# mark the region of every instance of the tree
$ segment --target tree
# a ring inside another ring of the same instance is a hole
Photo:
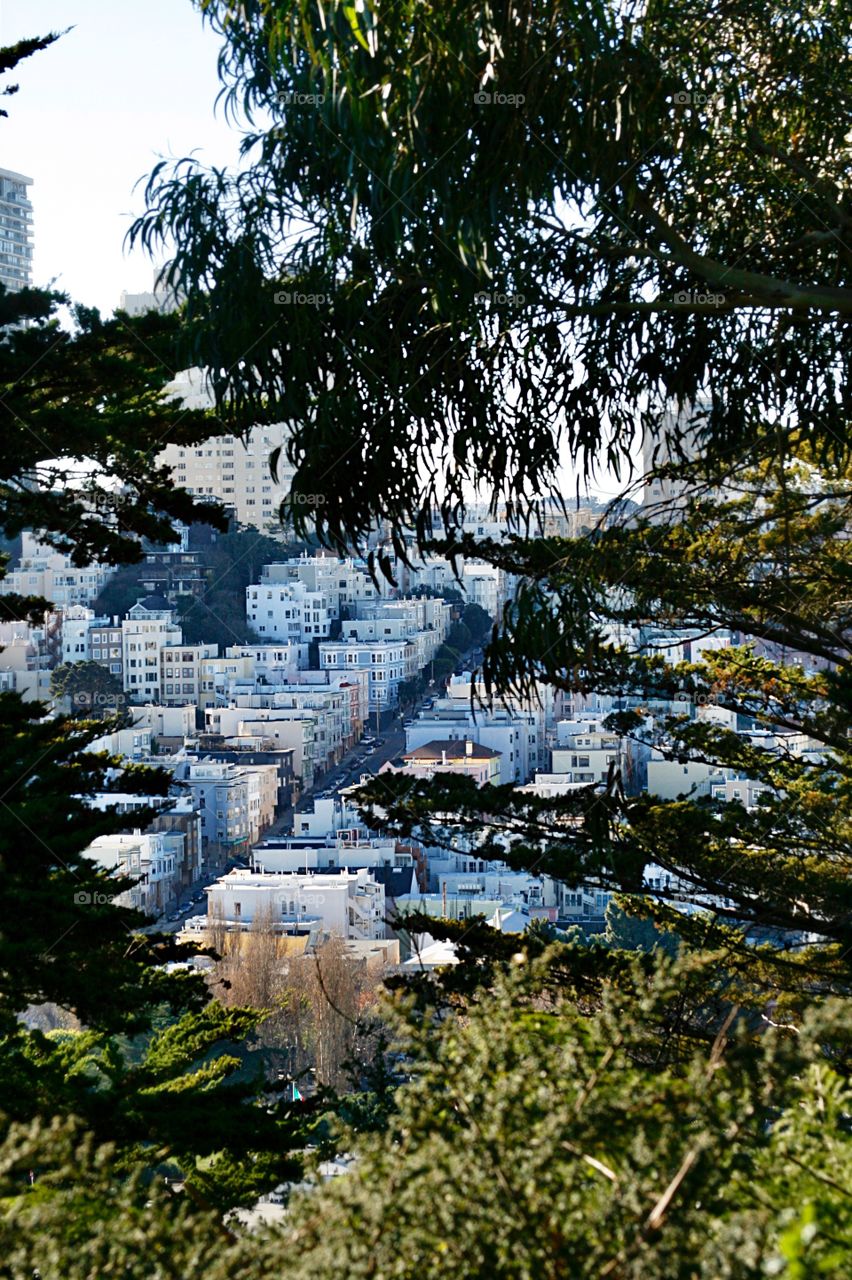
[[[553,947],[532,963],[520,959],[459,1017],[437,1016],[434,1006],[414,1014],[405,1001],[392,1014],[398,1045],[416,1068],[385,1131],[360,1141],[353,1172],[296,1201],[280,1248],[298,1277],[393,1275],[401,1277],[580,1277],[716,1276],[754,1278],[768,1274],[843,1276],[850,1239],[846,1188],[852,1164],[852,1143],[840,1116],[849,1096],[847,1083],[818,1055],[817,1040],[837,1035],[828,1011],[802,1029],[803,1041],[770,1031],[756,1047],[737,1015],[715,1021],[705,1051],[686,1044],[676,1061],[649,1071],[648,1025],[666,1025],[676,1009],[690,969],[662,962],[653,971],[636,964],[626,968],[594,1018],[581,1015],[552,979],[570,947]],[[387,1222],[388,1185],[394,1187],[392,1227]]]
[[[398,688],[398,699],[400,708],[413,707],[424,694],[426,687],[426,682],[424,678],[418,675],[412,679],[401,681]]]
[[[462,622],[471,634],[472,641],[477,644],[482,644],[491,632],[493,627],[494,621],[491,617],[481,606],[474,602],[469,602],[465,606],[462,616]]]
[[[51,691],[56,698],[67,699],[74,715],[98,719],[108,718],[124,707],[126,700],[121,680],[99,663],[91,661],[66,663],[54,669],[51,675]]]
[[[171,257],[164,279],[186,296],[193,336],[192,361],[213,368],[218,405],[227,419],[293,422],[290,456],[298,465],[294,491],[324,502],[299,508],[334,547],[358,545],[380,518],[402,546],[407,527],[428,539],[436,508],[451,529],[471,487],[482,485],[521,513],[553,480],[562,445],[588,467],[609,463],[623,471],[636,436],[699,432],[704,451],[750,446],[767,422],[800,422],[822,455],[842,453],[848,430],[841,386],[849,373],[845,318],[852,307],[848,247],[847,31],[833,0],[811,0],[806,18],[779,1],[717,0],[699,10],[687,0],[626,3],[553,0],[543,5],[409,3],[360,7],[209,0],[203,17],[221,40],[220,72],[227,104],[247,124],[244,169],[206,169],[195,157],[156,166],[147,189],[148,208],[132,229],[131,242]]]
[[[700,945],[730,949],[744,973],[760,976],[748,1000],[793,990],[809,1001],[823,983],[849,985],[850,908],[848,800],[852,763],[849,747],[849,540],[852,494],[844,472],[816,474],[810,465],[786,459],[778,469],[741,473],[728,493],[680,500],[666,522],[634,519],[605,528],[594,539],[515,541],[487,550],[497,564],[521,577],[521,588],[483,662],[486,689],[529,695],[541,680],[575,698],[591,690],[614,699],[609,727],[680,762],[699,761],[755,784],[761,793],[754,803],[691,794],[669,802],[650,794],[626,795],[619,774],[556,798],[543,798],[507,787],[489,789],[487,798],[468,780],[443,777],[404,786],[391,776],[363,792],[368,820],[402,832],[427,832],[427,843],[452,843],[461,834],[476,839],[478,856],[504,858],[513,866],[543,871],[573,886],[583,884],[621,893],[628,907]],[[651,619],[682,635],[733,634],[741,643],[703,652],[696,660],[672,662],[652,642]],[[752,740],[718,719],[719,714],[761,730]],[[802,665],[786,661],[783,649],[802,655]]]
[[[23,1134],[47,1133],[44,1169],[71,1153],[109,1148],[112,1190],[124,1182],[130,1201],[166,1169],[186,1180],[187,1202],[208,1226],[215,1208],[220,1214],[299,1171],[291,1152],[305,1143],[304,1117],[262,1095],[263,1077],[251,1069],[246,1045],[259,1018],[255,1010],[222,1010],[187,966],[196,949],[149,930],[146,917],[113,901],[135,883],[130,877],[111,875],[89,852],[94,839],[126,829],[127,817],[93,805],[94,796],[128,792],[156,798],[133,815],[142,828],[166,806],[171,774],[91,750],[95,741],[121,718],[71,719],[7,692],[0,694],[0,1087],[3,1096],[2,1139],[15,1147]],[[219,510],[195,502],[155,461],[165,438],[190,444],[210,435],[216,415],[187,409],[163,395],[175,363],[179,316],[102,319],[92,310],[73,307],[71,328],[59,323],[63,295],[28,289],[13,293],[0,289],[0,379],[5,430],[0,476],[0,523],[6,543],[31,527],[45,540],[70,553],[74,563],[135,561],[141,556],[141,538],[171,539],[174,521],[201,516],[222,527]],[[70,1191],[67,1171],[58,1184],[47,1171],[26,1206],[51,1210],[72,1200],[84,1220],[108,1219],[109,1191],[97,1209],[84,1178]],[[100,668],[83,663],[57,672],[57,688],[73,694],[114,697],[114,680]],[[14,1219],[20,1200],[6,1201],[0,1226],[5,1238],[34,1249],[27,1271],[49,1275],[54,1242],[29,1239]],[[32,1007],[53,1006],[72,1029],[48,1036],[23,1019]],[[4,595],[3,617],[43,617],[47,601]],[[0,50],[0,74],[52,41],[52,37]],[[8,1184],[14,1197],[22,1186],[15,1171]],[[61,1132],[61,1154],[48,1149]],[[4,1268],[15,1250],[3,1248]]]

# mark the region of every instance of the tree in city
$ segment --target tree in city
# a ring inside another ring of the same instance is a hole
[[[565,451],[583,466],[630,471],[630,449],[641,433],[720,455],[765,441],[764,423],[802,423],[820,456],[835,456],[847,440],[848,317],[852,304],[848,275],[848,31],[833,0],[811,0],[805,11],[747,0],[717,0],[699,10],[686,0],[622,4],[604,0],[553,0],[540,6],[404,3],[378,7],[205,0],[203,18],[221,41],[220,74],[227,107],[245,124],[243,167],[207,169],[194,157],[156,166],[131,241],[169,259],[164,279],[187,299],[192,362],[212,369],[219,412],[230,422],[283,420],[294,426],[287,451],[298,468],[293,492],[322,503],[295,505],[329,544],[346,550],[364,541],[378,519],[400,553],[410,528],[422,542],[434,531],[436,509],[450,531],[473,488],[521,515],[550,488]],[[298,304],[321,293],[323,307]]]
[[[92,661],[62,663],[51,674],[51,692],[55,698],[66,700],[74,716],[101,719],[113,716],[124,707],[126,700],[121,680],[100,663]]]
[[[222,41],[220,65],[228,106],[249,118],[240,171],[205,170],[195,159],[157,167],[134,241],[171,254],[165,281],[185,297],[181,362],[209,368],[226,430],[265,420],[291,422],[296,504],[335,550],[359,546],[381,519],[387,538],[376,567],[435,537],[435,508],[455,545],[519,575],[521,588],[488,655],[486,694],[549,678],[566,693],[600,690],[628,700],[617,728],[673,754],[722,760],[766,784],[767,800],[751,809],[621,795],[618,778],[557,805],[493,788],[487,808],[454,779],[376,799],[391,824],[443,825],[485,841],[483,851],[567,880],[599,883],[683,938],[676,969],[658,948],[633,960],[617,947],[541,950],[544,940],[457,929],[465,975],[422,980],[401,1004],[398,1034],[408,1076],[390,1132],[362,1141],[357,1172],[302,1203],[284,1239],[255,1237],[249,1267],[306,1274],[671,1276],[842,1275],[848,1255],[848,1040],[842,1027],[848,989],[847,660],[825,631],[844,622],[844,526],[826,532],[846,501],[848,336],[847,33],[831,0],[796,7],[736,0],[617,3],[328,5],[205,0],[202,13]],[[694,507],[663,526],[621,523],[582,543],[537,539],[487,547],[458,537],[458,511],[476,485],[521,518],[553,478],[563,447],[583,467],[626,468],[638,431],[707,457],[712,484],[741,458],[767,466],[768,513]],[[144,1238],[163,1239],[130,1181],[112,1188],[88,1159],[75,1182],[69,1157],[55,1172],[55,1191],[9,1234],[18,1267],[78,1276],[112,1230],[124,1275],[149,1264]],[[794,669],[741,645],[679,668],[612,640],[635,620],[723,628],[826,658],[828,670]],[[763,754],[706,719],[646,714],[683,692],[687,710],[720,696],[723,710],[815,739],[824,758]],[[829,484],[804,513],[788,476],[789,457]],[[215,1277],[217,1263],[201,1253],[212,1219],[198,1216],[199,1266]],[[671,877],[664,893],[642,879],[649,861]],[[17,1135],[17,1173],[37,1147]],[[328,306],[300,305],[299,296],[320,294]]]
[[[464,608],[461,621],[471,634],[472,643],[482,644],[491,633],[495,621],[477,602],[469,602]]]
[[[398,697],[400,708],[404,709],[413,707],[423,695],[426,689],[426,680],[419,675],[411,679],[402,680],[398,687]]]
[[[105,1165],[89,1181],[77,1175],[91,1152],[107,1150],[111,1193],[120,1187],[143,1215],[147,1190],[167,1172],[186,1183],[187,1197],[172,1215],[209,1223],[229,1209],[298,1171],[292,1152],[304,1145],[305,1119],[266,1095],[246,1049],[259,1018],[255,1010],[223,1010],[188,966],[196,950],[157,932],[142,913],[115,903],[137,883],[132,875],[114,874],[90,852],[94,840],[127,830],[127,817],[95,800],[120,793],[154,798],[132,816],[142,830],[167,804],[172,774],[91,749],[121,718],[67,717],[9,691],[0,693],[0,1035],[0,1136],[6,1152],[25,1146],[33,1159],[27,1169],[5,1162],[2,1267],[7,1274],[63,1275],[41,1217],[74,1203],[77,1223],[109,1220],[110,1191],[99,1201],[92,1190]],[[175,522],[204,518],[222,527],[223,516],[176,486],[157,458],[166,440],[193,444],[216,430],[216,414],[186,409],[166,392],[177,364],[178,315],[104,320],[89,308],[71,307],[69,323],[61,317],[65,296],[44,290],[0,293],[0,375],[4,448],[0,471],[0,522],[6,547],[28,528],[80,564],[139,560],[143,539],[172,540]],[[56,677],[64,692],[115,692],[111,675],[70,667]],[[2,616],[42,623],[49,601],[5,595]],[[0,50],[0,75],[53,41],[51,37]],[[74,1141],[77,1158],[61,1177],[56,1174]]]

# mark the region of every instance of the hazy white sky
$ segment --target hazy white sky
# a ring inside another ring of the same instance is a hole
[[[74,299],[110,312],[118,305],[121,290],[142,291],[151,288],[152,267],[142,253],[126,254],[122,242],[133,215],[142,211],[142,192],[133,186],[164,155],[182,156],[195,148],[208,163],[230,164],[236,161],[239,135],[215,109],[217,41],[188,0],[0,0],[0,44],[73,27],[59,42],[24,62],[8,79],[21,85],[18,94],[0,101],[9,114],[0,121],[0,167],[19,171],[34,179],[34,284],[44,285],[53,280]]]

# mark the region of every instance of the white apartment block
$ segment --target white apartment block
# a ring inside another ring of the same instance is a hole
[[[315,744],[317,717],[313,712],[288,708],[248,707],[214,707],[205,709],[205,727],[208,732],[221,734],[227,739],[253,737],[269,740],[277,747],[292,748],[294,752],[293,766],[302,790],[309,789],[313,784],[316,769]]]
[[[316,639],[325,639],[329,636],[333,616],[322,591],[309,589],[303,582],[274,583],[263,581],[246,588],[246,616],[249,626],[264,641],[279,641],[287,643],[308,643]]]
[[[148,705],[130,708],[129,713],[134,727],[149,729],[152,738],[183,738],[194,735],[196,729],[195,706],[189,704],[176,706]]]
[[[277,932],[310,932],[350,939],[374,940],[384,938],[385,895],[383,886],[375,881],[367,870],[341,871],[334,874],[266,873],[236,870],[209,886],[207,926],[217,920],[223,920],[227,928],[237,930],[250,929],[253,921],[269,922]]]
[[[625,764],[622,740],[617,734],[604,732],[594,723],[560,721],[557,725],[557,743],[552,752],[552,773],[569,775],[573,782],[583,784],[606,782],[611,766],[621,770]]]
[[[225,652],[226,659],[247,659],[251,664],[251,670],[246,673],[265,683],[274,684],[288,682],[295,677],[298,671],[308,666],[308,647],[306,643],[291,641],[293,642],[235,646],[228,647]]]
[[[215,436],[196,445],[168,445],[158,457],[157,462],[172,469],[176,483],[199,499],[216,501],[232,510],[238,523],[260,529],[274,535],[282,532],[277,510],[291,488],[294,470],[287,462],[283,452],[280,456],[277,482],[273,480],[269,463],[271,453],[277,448],[286,447],[290,432],[283,423],[252,427],[244,438],[233,435]],[[167,390],[170,395],[178,396],[188,408],[210,408],[214,399],[207,388],[202,370],[193,369],[182,372]]]
[[[509,599],[513,589],[513,581],[498,567],[473,559],[463,561],[457,569],[452,563],[440,557],[428,557],[400,574],[409,590],[424,586],[439,591],[450,589],[461,593],[466,602],[479,604],[492,618],[497,618],[505,602]]]
[[[0,582],[0,595],[14,594],[43,597],[54,604],[57,609],[65,610],[75,606],[88,606],[98,595],[114,571],[112,567],[95,563],[81,568],[73,565],[70,557],[39,541],[31,532],[23,532],[22,537],[22,552],[19,566],[9,570]]]
[[[338,619],[345,610],[350,616],[360,616],[365,605],[380,599],[381,595],[364,564],[351,558],[341,559],[328,555],[310,556],[306,553],[299,557],[263,566],[262,584],[268,583],[281,585],[291,582],[300,582],[310,590],[321,592],[331,616]]]
[[[165,600],[155,597],[148,597],[131,608],[122,623],[122,656],[124,689],[134,701],[158,703],[162,702],[161,649],[182,644],[182,630],[174,620],[174,612]]]
[[[182,849],[183,835],[178,832],[143,833],[137,830],[132,833],[119,833],[98,837],[86,851],[86,855],[117,876],[130,876],[136,878],[139,883],[115,898],[116,905],[132,907],[155,916],[162,914],[173,902],[179,887],[179,870],[183,860]]]
[[[341,676],[348,670],[366,670],[369,674],[369,711],[380,711],[397,704],[399,686],[402,680],[409,678],[416,672],[416,646],[410,641],[359,641],[352,639],[346,641],[322,642],[319,646],[320,667]]]

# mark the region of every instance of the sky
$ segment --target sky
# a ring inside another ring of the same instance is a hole
[[[151,289],[153,265],[141,251],[128,254],[122,243],[133,216],[143,210],[143,193],[133,188],[163,156],[183,156],[194,150],[209,164],[233,164],[237,158],[239,133],[225,123],[223,109],[216,109],[218,41],[188,0],[0,0],[0,44],[9,45],[20,38],[73,28],[55,44],[20,64],[5,80],[20,85],[18,94],[0,100],[9,117],[0,121],[0,167],[20,172],[35,180],[29,192],[34,206],[34,284],[44,287],[52,282],[75,300],[109,313],[118,305],[122,289],[137,293]]]

